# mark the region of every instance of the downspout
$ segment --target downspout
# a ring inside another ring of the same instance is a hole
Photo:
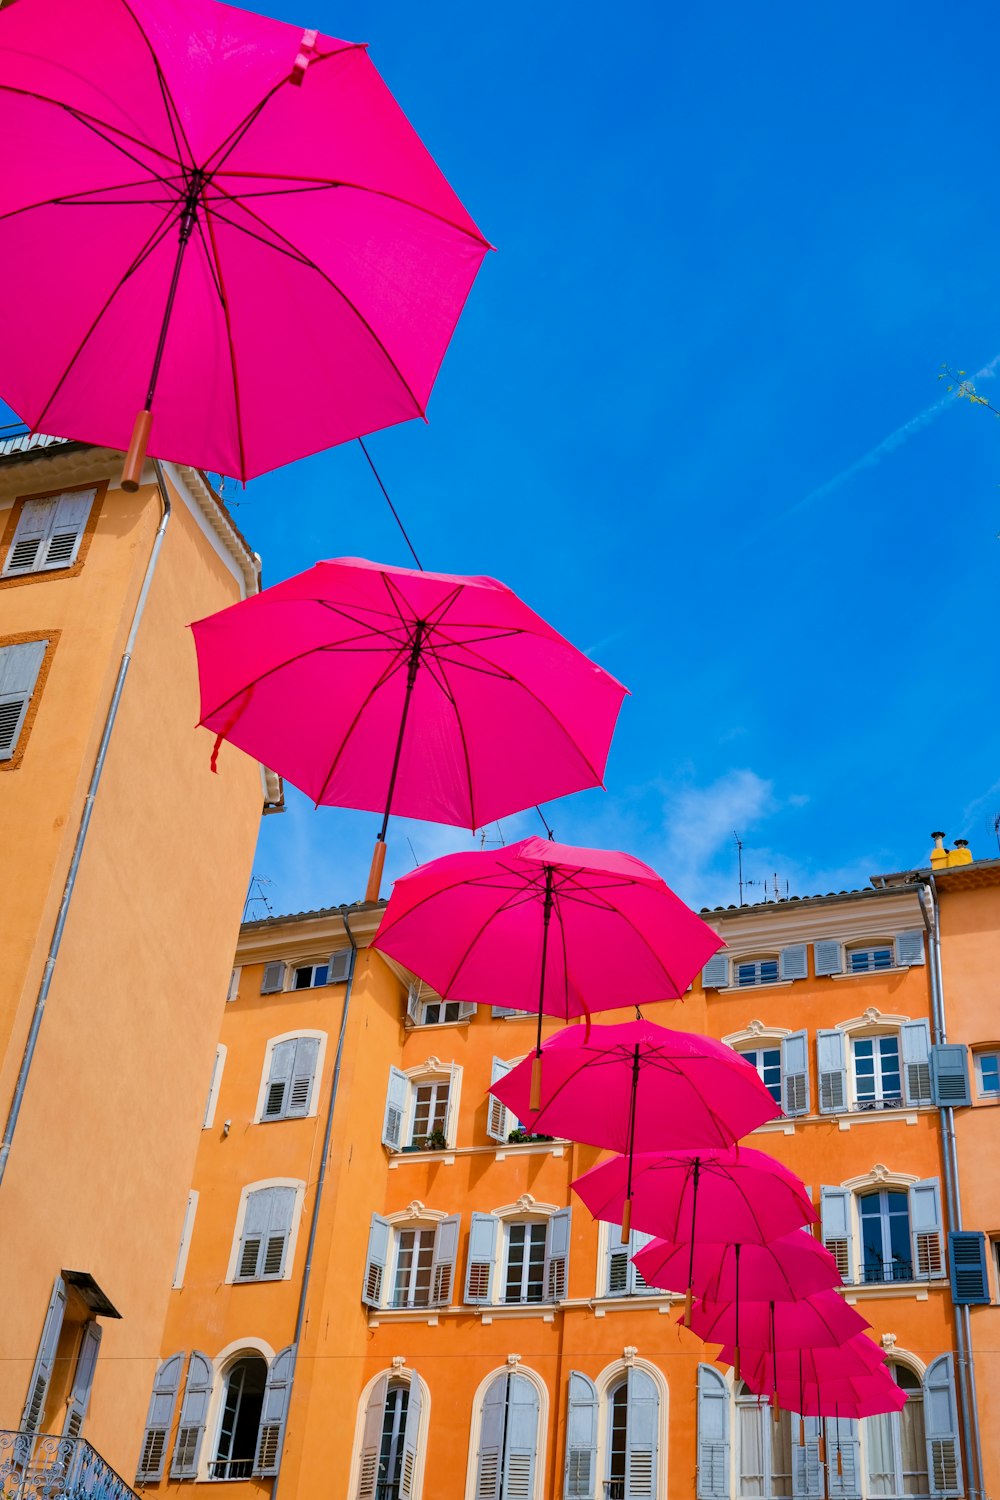
[[[23,1055],[0,1146],[0,1185],[3,1180],[36,1048],[45,1008],[58,958],[96,798],[141,622],[172,509],[163,469],[159,460],[153,459],[161,499],[162,509],[117,675],[87,792],[42,977],[37,994]]]
[[[974,1358],[972,1346],[970,1308],[966,1305],[954,1306],[956,1318],[956,1341],[962,1399],[960,1403],[964,1442],[973,1472],[969,1494],[970,1500],[981,1500],[984,1494],[984,1476]],[[947,1042],[940,935],[940,911],[936,881],[932,875],[919,877],[930,893],[933,921],[929,918],[921,893],[920,909],[928,935],[931,954],[931,1003],[934,1040],[939,1045]],[[953,1106],[939,1106],[949,1223],[953,1232],[963,1229],[957,1146]]]
[[[322,1198],[329,1155],[345,1038],[358,954],[358,946],[351,930],[346,911],[340,915],[351,947],[351,955],[334,1065],[332,1084],[325,1125],[321,1157],[318,1172],[293,1338],[292,1368],[289,1377],[286,1417],[290,1411],[298,1359],[298,1353],[305,1317]],[[276,1500],[280,1479],[280,1453],[279,1467],[272,1484],[271,1500]]]

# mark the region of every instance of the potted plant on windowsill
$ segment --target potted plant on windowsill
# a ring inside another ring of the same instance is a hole
[[[510,1132],[507,1138],[509,1144],[516,1144],[553,1141],[555,1137],[546,1134],[532,1133],[519,1126]]]
[[[423,1140],[422,1147],[426,1151],[442,1150],[447,1148],[448,1142],[445,1133],[442,1129],[438,1128],[429,1133]]]

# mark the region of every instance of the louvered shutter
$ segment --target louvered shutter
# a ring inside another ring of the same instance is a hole
[[[83,1325],[81,1340],[72,1387],[63,1428],[64,1437],[75,1438],[80,1435],[89,1404],[102,1334],[101,1326],[94,1320],[90,1320]]]
[[[508,1136],[514,1127],[510,1120],[509,1112],[500,1101],[490,1094],[488,1100],[487,1134],[493,1139],[500,1142],[506,1142]],[[511,1070],[511,1064],[494,1057],[492,1061],[491,1080],[491,1087],[507,1075]]]
[[[823,940],[813,943],[815,973],[817,977],[833,975],[843,972],[843,955],[842,944],[835,940]]]
[[[535,1492],[535,1469],[537,1450],[539,1399],[537,1390],[530,1379],[515,1371],[507,1376],[507,1411],[503,1485],[501,1493],[504,1500],[533,1500]]]
[[[411,1500],[415,1493],[415,1483],[420,1421],[422,1405],[422,1388],[420,1380],[415,1372],[411,1372],[409,1386],[403,1438],[402,1455],[398,1495],[400,1500]]]
[[[389,1249],[390,1231],[387,1220],[373,1212],[371,1221],[361,1301],[371,1307],[379,1307],[383,1304],[385,1275]]]
[[[783,980],[800,980],[808,977],[807,944],[798,944],[784,947],[779,951],[779,977]]]
[[[940,1356],[928,1366],[924,1379],[924,1416],[930,1492],[933,1497],[957,1497],[963,1494],[961,1454],[959,1441],[953,1360],[951,1354]]]
[[[915,929],[897,934],[895,941],[895,961],[897,966],[910,966],[923,964],[925,960],[924,939],[924,929]]]
[[[492,1284],[496,1253],[497,1233],[499,1222],[495,1215],[472,1212],[465,1293],[465,1302],[471,1304],[489,1304],[492,1300]]]
[[[56,501],[49,535],[42,549],[42,559],[38,565],[45,569],[70,567],[75,561],[96,491],[64,494]]]
[[[801,1445],[798,1440],[797,1423],[793,1423],[792,1462],[793,1495],[799,1500],[819,1500],[824,1494],[823,1469],[820,1463],[819,1446],[821,1419],[814,1416],[808,1416],[803,1419],[803,1433],[804,1441]]]
[[[295,1345],[289,1345],[276,1355],[268,1371],[259,1424],[253,1475],[263,1477],[278,1475],[295,1365]]]
[[[287,1254],[293,1219],[296,1193],[292,1187],[275,1187],[267,1190],[270,1196],[270,1214],[260,1274],[260,1279],[281,1279],[284,1274]]]
[[[432,1269],[431,1301],[434,1306],[448,1306],[452,1301],[461,1220],[459,1215],[453,1215],[439,1222],[435,1234]]]
[[[847,1189],[830,1186],[821,1186],[820,1191],[821,1234],[824,1245],[834,1257],[843,1281],[848,1283],[854,1280],[853,1251],[852,1195]]]
[[[193,1351],[190,1359],[170,1473],[172,1478],[196,1478],[198,1469],[198,1463],[212,1387],[212,1367],[208,1357],[198,1351]]]
[[[953,1302],[957,1305],[985,1305],[990,1303],[987,1263],[986,1238],[982,1232],[972,1231],[955,1231],[948,1234],[948,1248]]]
[[[931,1088],[933,1104],[945,1107],[959,1107],[972,1105],[968,1060],[968,1048],[963,1044],[940,1044],[930,1049]]]
[[[500,1500],[507,1401],[508,1375],[500,1374],[490,1384],[483,1399],[476,1469],[475,1500]]]
[[[333,984],[346,983],[350,976],[353,953],[352,948],[338,950],[330,955],[328,969],[327,984]]]
[[[3,568],[4,576],[31,572],[39,566],[44,557],[45,542],[55,515],[55,506],[51,500],[26,500],[23,505]]]
[[[604,1226],[606,1237],[606,1263],[605,1296],[626,1296],[629,1291],[629,1273],[631,1244],[622,1244],[620,1226],[608,1223]]]
[[[293,1039],[279,1043],[272,1048],[268,1077],[265,1093],[262,1118],[266,1120],[283,1118],[286,1112],[290,1086],[295,1061],[296,1043]]]
[[[505,1018],[510,1012],[510,1007],[493,1004],[491,1007],[491,1014],[492,1018],[497,1019]]]
[[[626,1473],[625,1500],[655,1500],[657,1492],[656,1486],[658,1435],[658,1395],[655,1384],[647,1372],[639,1369],[629,1369],[627,1376]]]
[[[930,1179],[913,1184],[909,1189],[910,1222],[913,1245],[913,1270],[915,1279],[938,1278],[945,1274],[943,1251],[943,1231],[939,1180]]]
[[[184,1355],[179,1353],[162,1362],[156,1371],[141,1447],[136,1481],[154,1481],[162,1478],[166,1448],[184,1361]]]
[[[362,1441],[357,1500],[374,1500],[377,1485],[381,1438],[389,1376],[381,1375],[372,1387],[366,1408]]]
[[[730,1493],[730,1450],[729,1427],[730,1395],[726,1381],[714,1367],[702,1364],[698,1368],[697,1403],[697,1471],[696,1493],[700,1500],[726,1500]]]
[[[420,1004],[420,987],[419,982],[414,982],[409,987],[407,997],[406,1015],[409,1022],[413,1025],[419,1025]]]
[[[235,1280],[240,1281],[257,1279],[263,1259],[264,1246],[269,1227],[271,1206],[269,1189],[261,1189],[248,1195],[245,1206],[243,1227],[236,1265]]]
[[[65,1282],[57,1276],[45,1315],[38,1349],[28,1385],[26,1400],[21,1419],[20,1426],[22,1431],[33,1433],[38,1431],[44,1420],[46,1399],[52,1376],[56,1352],[62,1327],[66,1304]]]
[[[808,1045],[807,1032],[803,1030],[783,1039],[781,1045],[781,1078],[782,1106],[786,1115],[791,1117],[809,1114],[810,1102],[808,1063]]]
[[[0,648],[0,762],[13,757],[48,644],[46,639]]]
[[[669,1292],[670,1289],[659,1288],[647,1282],[635,1261],[635,1256],[656,1237],[650,1233],[639,1230],[631,1230],[628,1250],[631,1258],[633,1290],[639,1293],[645,1292],[650,1293]],[[609,1226],[609,1234],[615,1234],[614,1226]]]
[[[930,1067],[930,1038],[929,1023],[925,1020],[902,1023],[900,1030],[904,1085],[906,1101],[911,1105],[926,1105],[932,1103]]]
[[[296,1039],[294,1045],[294,1058],[291,1076],[290,1090],[288,1095],[285,1112],[288,1117],[305,1117],[309,1111],[319,1052],[319,1039],[305,1037]]]
[[[858,1423],[855,1418],[837,1417],[826,1420],[826,1445],[828,1476],[828,1494],[831,1500],[855,1500],[863,1493],[860,1456],[860,1445]],[[837,1461],[838,1449],[840,1457],[839,1467]]]
[[[557,1302],[566,1298],[568,1286],[568,1263],[570,1242],[571,1208],[560,1209],[547,1221],[546,1252],[544,1274],[546,1301]]]
[[[728,987],[729,959],[727,953],[717,953],[707,962],[702,971],[702,985],[704,989]]]
[[[834,1029],[817,1031],[817,1052],[819,1083],[819,1108],[821,1113],[834,1113],[844,1111],[847,1106],[847,1083],[845,1037],[843,1033]]]
[[[408,1076],[396,1067],[391,1067],[388,1086],[382,1134],[382,1143],[394,1150],[400,1150],[410,1086]]]
[[[596,1388],[587,1376],[575,1370],[569,1374],[566,1440],[566,1454],[564,1470],[564,1500],[595,1500],[597,1431],[597,1416],[598,1408]]]
[[[261,986],[261,994],[269,994],[282,991],[284,987],[285,971],[285,964],[282,960],[266,964],[264,969]]]

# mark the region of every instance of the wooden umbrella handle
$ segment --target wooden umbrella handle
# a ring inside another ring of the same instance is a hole
[[[141,483],[141,479],[151,427],[152,415],[151,410],[143,409],[137,413],[121,479],[121,488],[128,493],[136,493]]]
[[[377,902],[380,897],[381,880],[386,856],[386,843],[379,838],[375,844],[365,897],[367,903]]]

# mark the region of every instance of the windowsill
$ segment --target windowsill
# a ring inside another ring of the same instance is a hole
[[[419,1149],[415,1150],[407,1148],[396,1150],[385,1147],[389,1160],[389,1168],[392,1169],[403,1163],[421,1162],[419,1163],[436,1162],[445,1165],[454,1165],[457,1148],[451,1147],[432,1150]]]
[[[889,976],[907,973],[912,968],[919,968],[924,966],[918,965],[896,965],[885,968],[857,971],[847,971],[830,975],[818,976],[838,980],[869,980],[882,976]]]
[[[783,1117],[767,1121],[756,1127],[749,1133],[752,1135],[778,1133],[788,1136],[793,1136],[797,1124],[817,1117],[806,1115],[796,1115]]]
[[[254,1125],[284,1124],[309,1120],[317,1120],[319,1111],[312,1110],[304,1115],[266,1116],[255,1117],[250,1123]]]
[[[582,1307],[591,1309],[595,1317],[602,1318],[609,1312],[637,1310],[649,1312],[655,1309],[662,1314],[668,1314],[685,1301],[684,1295],[663,1291],[654,1292],[648,1290],[624,1295],[602,1294],[588,1300],[568,1302],[562,1305],[569,1307]]]
[[[930,1291],[949,1291],[948,1277],[942,1277],[917,1281],[876,1283],[847,1283],[837,1289],[849,1305],[862,1301],[882,1299],[910,1299],[927,1302]]]
[[[908,1125],[916,1125],[920,1109],[929,1110],[935,1107],[931,1105],[918,1106],[902,1104],[897,1107],[878,1109],[847,1110],[833,1114],[822,1115],[822,1119],[837,1120],[839,1130],[847,1131],[859,1124],[869,1124],[887,1120],[891,1121],[902,1122]]]
[[[977,1096],[973,1101],[973,1108],[994,1106],[1000,1104],[1000,1094],[995,1095]],[[961,1108],[966,1106],[957,1103],[950,1106],[953,1108]]]
[[[490,1325],[494,1320],[537,1319],[549,1323],[553,1322],[557,1311],[561,1309],[561,1304],[548,1302],[520,1303],[478,1304],[468,1310],[478,1317],[483,1325]]]
[[[368,1308],[368,1327],[373,1328],[378,1327],[381,1322],[396,1323],[422,1323],[428,1326],[437,1326],[441,1317],[457,1316],[466,1310],[462,1308],[450,1306],[397,1309],[393,1308]]]
[[[786,988],[802,982],[801,980],[780,979],[771,982],[748,985],[729,985],[716,989],[714,993],[727,996],[741,994],[768,992],[782,988]]]
[[[568,1144],[567,1140],[555,1140],[550,1142],[498,1143],[489,1146],[453,1147],[435,1151],[395,1151],[386,1148],[390,1170],[406,1164],[415,1163],[441,1162],[447,1165],[454,1165],[456,1158],[480,1155],[492,1155],[499,1161],[506,1159],[508,1155],[521,1156],[550,1154],[554,1157],[562,1157]]]
[[[430,1022],[414,1022],[408,1015],[403,1023],[407,1032],[416,1031],[423,1032],[432,1030],[451,1029],[458,1027],[465,1027],[471,1024],[471,1017],[463,1017],[454,1021]]]

